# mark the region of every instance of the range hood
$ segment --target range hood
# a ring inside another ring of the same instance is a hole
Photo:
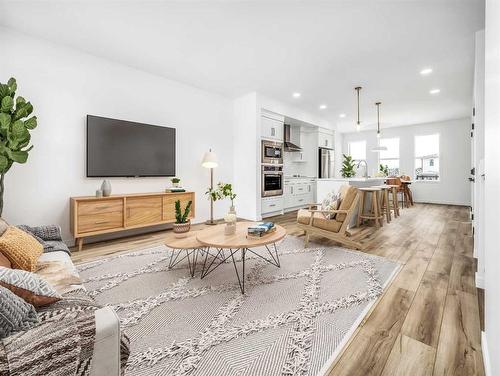
[[[289,124],[284,124],[284,147],[285,151],[292,152],[297,152],[302,151],[302,148],[291,142],[291,125]]]

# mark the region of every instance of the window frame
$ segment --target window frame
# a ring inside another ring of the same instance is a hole
[[[415,182],[422,183],[438,183],[442,180],[441,165],[441,136],[439,132],[434,132],[436,133],[420,134],[414,136],[414,147],[413,166],[414,164],[413,173],[413,178]],[[438,148],[437,153],[428,154],[430,156],[435,154],[438,156],[428,159],[437,160],[438,164],[437,173],[437,179],[418,179],[416,169],[417,171],[417,159],[420,159],[422,162],[419,168],[423,168],[423,162],[424,158],[419,158],[417,155],[417,139],[420,137],[428,137],[431,136],[437,136],[437,144]]]
[[[389,176],[399,176],[400,174],[400,137],[385,137],[380,139],[379,146],[382,146],[381,143],[382,140],[389,140],[396,139],[397,141],[397,158],[393,157],[389,158],[381,158],[382,152],[378,152],[378,163],[377,170],[379,170],[381,164],[384,164],[383,161],[397,161],[397,172],[394,174],[389,174]]]
[[[367,156],[367,140],[356,140],[354,141],[349,141],[348,144],[348,156],[349,154],[352,158],[353,157],[353,161],[354,161],[357,163],[362,160],[365,160],[366,162]],[[355,159],[352,155],[351,150],[351,144],[355,144],[353,143],[364,143],[364,158],[362,159]]]

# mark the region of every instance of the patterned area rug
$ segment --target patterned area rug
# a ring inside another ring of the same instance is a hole
[[[399,268],[398,264],[387,259],[341,248],[327,248],[312,244],[310,248],[303,249],[303,239],[289,236],[279,245],[281,268],[277,268],[256,257],[246,256],[246,294],[241,294],[232,262],[224,264],[201,281],[199,277],[201,267],[200,260],[195,276],[191,279],[186,261],[169,270],[170,249],[161,246],[78,265],[84,284],[99,303],[112,306],[118,312],[122,327],[130,337],[132,350],[125,375],[259,375],[321,375],[325,371]]]

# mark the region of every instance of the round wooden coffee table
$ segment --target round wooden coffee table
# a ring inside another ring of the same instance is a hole
[[[200,252],[204,252],[206,247],[202,243],[197,240],[197,232],[189,232],[186,237],[182,238],[177,238],[173,237],[166,240],[165,245],[172,250],[169,263],[169,270],[175,266],[180,262],[187,258],[190,275],[193,277],[195,273],[197,259]],[[179,257],[185,250],[186,255],[180,258]]]
[[[259,238],[247,237],[247,231],[248,227],[255,224],[254,222],[238,222],[236,225],[236,232],[232,235],[224,235],[225,224],[218,225],[199,231],[197,235],[197,240],[207,248],[201,276],[201,279],[205,277],[230,258],[233,263],[240,288],[243,294],[245,290],[245,263],[246,253],[250,252],[271,264],[280,268],[279,256],[277,250],[276,243],[282,240],[286,235],[286,230],[279,225],[275,225],[276,231]],[[234,256],[239,250],[241,253],[242,269],[241,278]],[[215,248],[218,254],[208,263],[209,248]],[[265,247],[266,251],[266,256],[261,255],[251,248]],[[224,254],[226,249],[230,255]]]

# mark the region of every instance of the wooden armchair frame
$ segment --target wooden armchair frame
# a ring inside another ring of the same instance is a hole
[[[311,234],[322,236],[352,248],[362,250],[367,246],[355,240],[348,231],[348,227],[355,212],[359,201],[359,191],[348,210],[317,210],[311,208],[317,207],[321,204],[309,204],[310,217],[309,224],[297,223],[299,227],[305,231],[305,247],[308,247],[309,239]],[[347,214],[338,232],[329,231],[313,226],[314,213],[318,213],[317,212],[325,214]]]

